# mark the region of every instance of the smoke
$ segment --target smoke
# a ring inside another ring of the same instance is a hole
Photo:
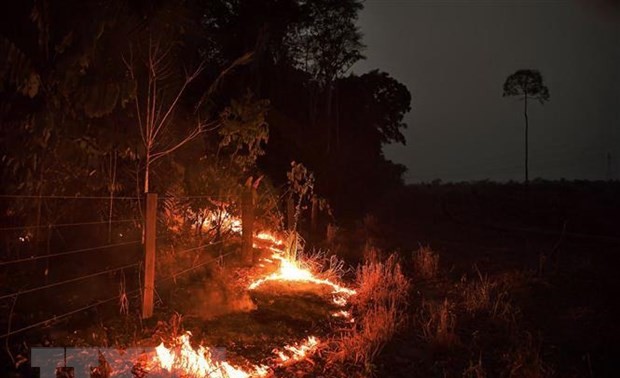
[[[600,16],[604,18],[608,18],[616,20],[620,17],[620,0],[579,0],[581,5],[595,10]]]
[[[257,309],[256,305],[252,300],[246,290],[241,287],[237,287],[225,272],[213,272],[212,278],[205,281],[201,288],[194,289],[192,295],[192,301],[194,305],[191,311],[192,314],[206,320],[231,313],[247,312]]]

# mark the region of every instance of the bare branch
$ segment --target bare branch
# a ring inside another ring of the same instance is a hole
[[[179,90],[175,98],[168,108],[165,114],[159,123],[155,128],[154,139],[163,128],[168,118],[186,89],[189,84],[203,71],[204,67],[204,62],[202,62],[191,75],[187,75],[183,85]]]
[[[204,131],[200,127],[196,127],[194,130],[183,139],[173,146],[163,151],[151,154],[151,163],[155,162],[158,159],[164,156],[173,152],[189,142],[194,139]]]
[[[245,65],[249,63],[253,60],[254,56],[254,52],[251,51],[246,53],[238,58],[230,64],[227,68],[223,70],[213,82],[207,91],[202,97],[195,107],[196,112],[200,107],[207,99],[208,97],[212,95],[226,76],[234,69],[239,66]]]
[[[127,69],[131,79],[136,85],[135,101],[137,120],[138,118],[138,123],[141,139],[146,146],[146,137],[142,120],[137,87],[137,83],[134,70],[133,61],[134,61],[133,56],[133,48],[130,44],[129,50],[130,48],[129,60],[126,59],[124,55],[121,56],[124,63]]]

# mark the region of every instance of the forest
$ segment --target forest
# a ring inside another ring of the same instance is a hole
[[[404,168],[385,159],[380,148],[387,143],[405,143],[403,115],[410,110],[411,95],[405,86],[378,69],[358,76],[350,73],[351,66],[363,56],[362,37],[355,24],[360,1],[157,1],[27,2],[12,5],[18,9],[2,14],[2,54],[7,57],[2,72],[2,102],[3,192],[36,195],[95,196],[131,196],[148,191],[178,196],[233,194],[251,176],[265,176],[259,191],[282,186],[291,162],[299,162],[316,174],[315,194],[329,201],[335,213],[351,220],[391,188],[401,185]],[[58,215],[57,209],[37,209],[37,201],[26,201],[19,213],[29,217]]]

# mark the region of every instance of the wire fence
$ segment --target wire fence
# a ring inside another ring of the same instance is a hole
[[[91,252],[104,250],[127,245],[140,244],[142,240],[133,240],[133,241],[110,244],[78,249],[56,253],[50,254],[41,255],[33,256],[25,258],[18,259],[5,261],[0,261],[0,266],[29,262],[56,257],[69,255],[81,253],[86,252]]]
[[[59,228],[77,226],[86,226],[99,225],[103,224],[107,225],[111,223],[113,224],[126,223],[134,223],[140,221],[136,219],[124,219],[122,220],[96,221],[84,222],[61,223],[55,224],[46,224],[36,225],[18,226],[4,227],[0,227],[0,231],[7,231],[22,230],[42,228]]]
[[[0,199],[11,202],[3,204],[6,209],[16,200],[38,201],[40,212],[42,202],[53,202],[43,217],[40,213],[30,217],[39,219],[34,222],[21,224],[17,216],[1,219],[0,236],[7,246],[0,257],[0,278],[4,284],[0,289],[0,306],[4,305],[8,316],[0,325],[7,331],[0,335],[0,339],[53,324],[91,309],[117,301],[120,307],[123,300],[134,296],[141,297],[145,291],[142,280],[144,264],[144,212],[141,207],[145,198],[124,196],[117,197],[103,196],[56,196],[1,194]],[[188,274],[233,254],[229,252],[212,258],[212,250],[201,261],[162,277],[155,277],[155,284],[158,285]],[[24,311],[38,312],[41,319],[46,312],[50,315],[31,324],[14,324],[13,315]],[[103,209],[102,201],[120,200],[131,206],[117,212],[139,216],[114,218],[112,209]],[[173,199],[188,201],[211,199],[234,201],[238,196],[162,196],[159,200],[167,201]],[[198,237],[203,241],[196,246],[174,250],[177,255],[197,252],[223,244],[225,239],[214,242],[204,243],[204,237]],[[77,304],[67,298],[67,291],[87,292],[79,300],[88,302],[71,309]],[[158,249],[169,249],[169,236],[157,235]],[[116,291],[117,284],[119,293],[100,300],[95,293]],[[91,216],[99,211],[99,219],[79,219],[85,214],[73,214],[74,209]],[[122,239],[104,241],[106,233]],[[48,283],[50,268],[54,271],[55,279]],[[134,278],[125,280],[125,272],[133,272]],[[63,209],[64,216],[54,213],[53,209]],[[29,232],[44,230],[36,238]],[[15,305],[19,302],[25,301],[23,308]],[[121,274],[123,283],[115,282]],[[56,310],[44,308],[50,304]],[[17,249],[17,257],[13,256],[15,252],[10,249]],[[81,274],[75,274],[75,266]],[[38,308],[34,311],[33,302]],[[131,236],[130,240],[121,240]]]

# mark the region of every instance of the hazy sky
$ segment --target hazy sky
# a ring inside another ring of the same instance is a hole
[[[620,178],[620,15],[589,5],[587,0],[525,1],[492,0],[478,1],[367,0],[358,22],[365,39],[367,59],[357,64],[352,70],[359,74],[378,67],[407,85],[412,95],[412,111],[407,115],[406,146],[386,146],[385,151],[387,157],[408,167],[407,182],[429,181],[439,177],[445,181],[474,180],[488,178],[496,180],[523,179],[524,124],[521,101],[502,97],[502,85],[508,75],[521,68],[531,68],[540,70],[550,91],[551,100],[542,107],[538,103],[530,105],[530,178],[605,179],[607,175],[607,154],[611,153],[614,178]]]

